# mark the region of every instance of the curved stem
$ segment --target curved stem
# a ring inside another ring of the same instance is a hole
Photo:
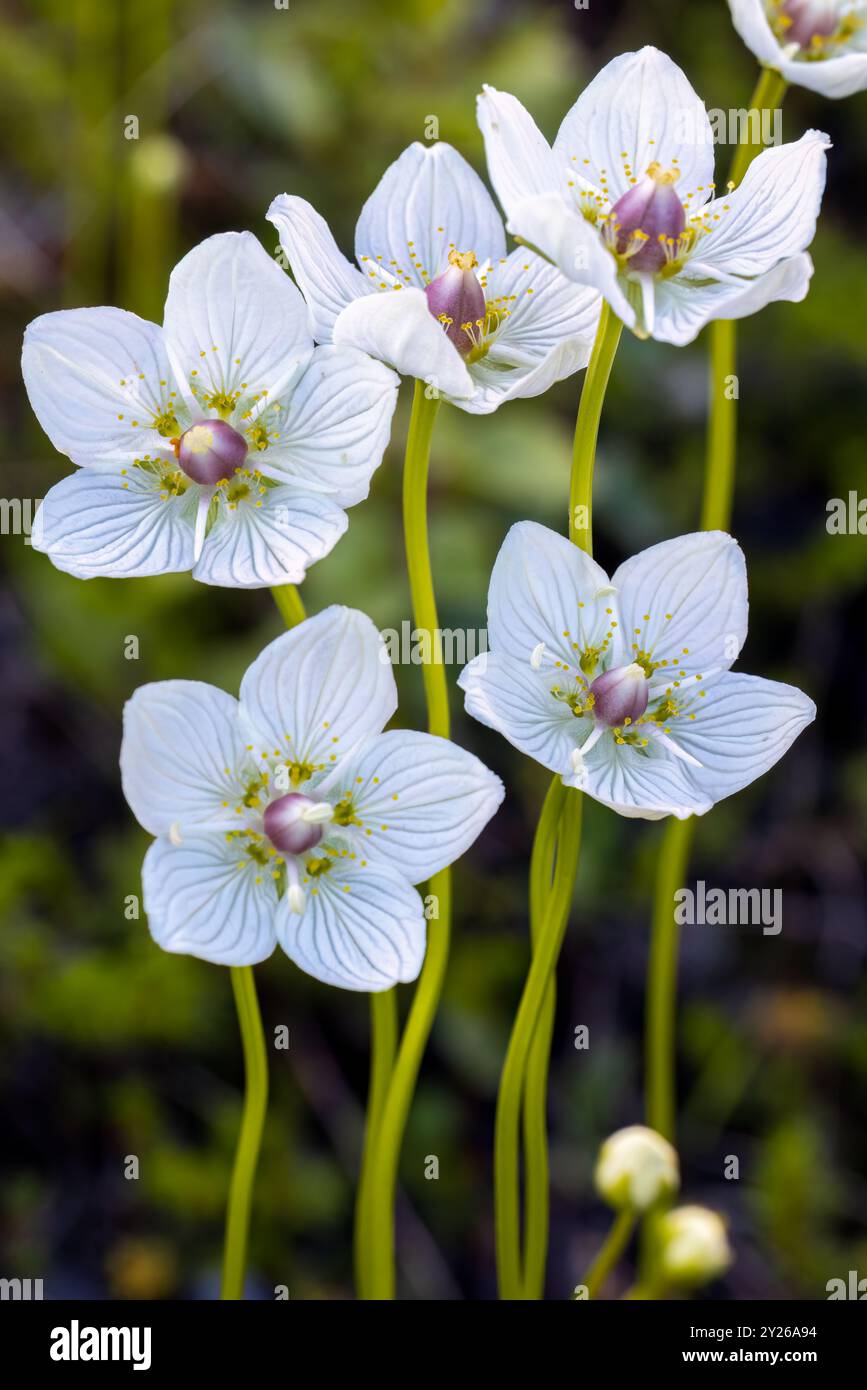
[[[536,945],[513,1028],[501,1078],[497,1106],[494,1155],[497,1262],[501,1299],[520,1299],[525,1296],[521,1273],[518,1150],[521,1104],[527,1061],[545,994],[555,970],[567,922],[577,868],[583,798],[573,791],[567,790],[561,813],[558,849],[550,892],[547,898]]]
[[[451,905],[451,871],[447,868],[432,876],[427,891],[438,912],[428,923],[428,938],[425,959],[408,1015],[383,1108],[373,1152],[375,1179],[369,1182],[362,1229],[368,1246],[366,1263],[366,1298],[392,1299],[395,1293],[394,1204],[400,1150],[420,1066],[440,999],[449,952]],[[428,713],[428,732],[447,738],[450,730],[448,694],[430,560],[427,519],[427,486],[431,441],[439,400],[427,396],[425,384],[416,381],[405,456],[403,510],[408,571],[415,627],[423,634],[423,649],[431,656],[422,669]]]
[[[369,1245],[365,1224],[368,1204],[368,1188],[374,1176],[373,1152],[397,1049],[398,1019],[396,989],[371,995],[371,1048],[370,1077],[363,1153],[355,1213],[355,1231],[354,1235],[356,1287],[359,1297],[363,1297],[367,1286],[366,1262]]]
[[[611,370],[622,330],[622,323],[603,300],[598,327],[582,390],[576,424],[570,485],[570,506],[569,529],[570,539],[581,548],[592,554],[592,490],[596,448],[602,407]]]
[[[524,1273],[524,1291],[527,1299],[539,1299],[543,1295],[549,1224],[548,1204],[547,1089],[550,1052],[556,1006],[556,986],[553,976],[548,983],[528,1058],[524,1089],[523,1120],[525,1174],[524,1203],[525,1226]],[[535,834],[530,866],[530,934],[534,950],[539,935],[545,903],[550,890],[558,839],[560,817],[567,790],[556,773],[550,783]]]
[[[635,1228],[637,1219],[635,1212],[629,1208],[625,1208],[616,1216],[606,1239],[582,1282],[590,1299],[597,1297],[623,1253]]]
[[[267,1055],[252,966],[229,967],[242,1040],[245,1070],[245,1097],[227,1208],[221,1299],[226,1300],[243,1299],[245,1265],[253,1187],[267,1105],[268,1091]]]
[[[648,1124],[673,1140],[675,1107],[675,1051],[674,1016],[680,933],[674,920],[674,893],[683,886],[694,830],[694,822],[671,820],[666,828],[658,866],[648,970],[646,1034],[646,1112]],[[727,530],[730,526],[736,464],[737,391],[736,386],[737,348],[736,323],[719,319],[710,325],[710,381],[708,438],[701,518],[701,528]],[[778,73],[763,68],[750,103],[750,110],[772,110],[782,102],[787,84]],[[751,138],[738,145],[732,164],[730,182],[738,185],[761,146]],[[747,123],[752,137],[753,124]]]

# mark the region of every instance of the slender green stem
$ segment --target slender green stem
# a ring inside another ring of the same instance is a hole
[[[646,1033],[646,1112],[648,1124],[673,1140],[675,1109],[675,1047],[674,1016],[680,933],[674,920],[674,894],[682,885],[687,869],[695,822],[671,820],[666,828],[658,866],[648,970]],[[719,319],[710,325],[710,380],[708,440],[701,518],[701,528],[727,530],[730,526],[736,464],[737,391],[736,386],[736,322]],[[750,110],[771,110],[780,105],[787,87],[780,74],[763,68],[750,103]],[[730,175],[731,185],[739,184],[761,145],[751,137],[760,132],[748,123],[749,138],[737,147]]]
[[[394,1203],[400,1151],[421,1062],[441,996],[449,950],[451,909],[451,871],[445,868],[430,879],[427,892],[439,915],[430,919],[425,959],[406,1022],[383,1108],[372,1157],[373,1176],[367,1187],[362,1229],[368,1249],[364,1262],[366,1298],[391,1299],[395,1296]],[[429,552],[427,517],[427,485],[432,435],[439,401],[428,396],[424,384],[416,381],[405,456],[403,508],[407,562],[414,622],[430,658],[422,667],[430,733],[447,738],[450,730],[448,693]]]
[[[297,588],[292,583],[280,586],[276,586],[271,589],[272,596],[286,624],[287,628],[291,628],[303,621],[306,617],[306,610]]]
[[[221,1298],[226,1301],[243,1299],[244,1277],[253,1187],[268,1099],[268,1077],[266,1049],[252,966],[230,967],[231,978],[242,1040],[245,1071],[245,1096],[227,1209]]]
[[[582,390],[576,423],[570,491],[570,508],[569,529],[570,539],[581,548],[592,554],[592,491],[596,449],[601,411],[610,374],[622,330],[622,323],[610,309],[607,302],[603,303],[596,335]]]
[[[367,1272],[366,1263],[369,1247],[365,1224],[369,1201],[368,1188],[374,1175],[373,1153],[397,1050],[398,1028],[398,1015],[396,991],[393,989],[371,995],[371,1050],[370,1077],[363,1154],[355,1214],[355,1276],[358,1295],[364,1297],[367,1286]]]
[[[625,1208],[616,1216],[606,1239],[581,1283],[587,1290],[587,1297],[592,1299],[597,1297],[611,1273],[623,1254],[635,1228],[637,1219],[635,1212],[629,1208]]]
[[[556,968],[571,904],[579,851],[583,798],[573,790],[567,790],[560,817],[558,847],[550,891],[545,906],[538,937],[513,1028],[500,1082],[496,1117],[494,1158],[497,1265],[501,1299],[520,1299],[525,1296],[521,1269],[519,1179],[518,1151],[522,1094],[528,1057],[545,995]]]
[[[543,1293],[548,1237],[548,1161],[546,1116],[548,1071],[556,1005],[556,986],[553,976],[548,983],[528,1058],[524,1090],[523,1117],[525,1178],[524,1199],[525,1229],[524,1289],[527,1299],[540,1299]],[[550,891],[559,833],[559,822],[567,790],[556,773],[550,783],[535,834],[530,867],[530,934],[534,950],[540,932],[545,902]]]

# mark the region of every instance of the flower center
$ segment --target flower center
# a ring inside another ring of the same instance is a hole
[[[247,453],[247,443],[243,436],[225,421],[214,419],[207,419],[195,423],[182,434],[179,439],[172,441],[180,467],[189,478],[200,484],[213,485],[231,477],[244,463]]]
[[[645,712],[648,704],[649,686],[644,669],[637,662],[626,666],[612,668],[597,677],[590,686],[593,702],[592,709],[597,720],[611,727],[637,722]]]
[[[302,854],[313,848],[320,842],[323,832],[322,820],[310,819],[311,811],[321,805],[308,796],[292,792],[284,795],[271,802],[265,809],[263,820],[265,833],[276,849],[286,854],[297,855]]]
[[[629,269],[654,273],[662,269],[679,250],[686,226],[686,213],[674,187],[679,175],[677,169],[664,169],[656,162],[648,167],[645,177],[616,201],[609,214],[606,238],[617,255],[628,261]]]
[[[425,287],[429,310],[443,325],[450,340],[462,356],[466,358],[472,354],[485,327],[487,309],[484,291],[475,272],[478,262],[474,251],[460,252],[453,250],[449,252],[449,267]]]
[[[821,45],[822,40],[829,38],[837,29],[840,20],[838,0],[787,0],[779,9],[780,30],[785,41],[797,43],[800,48],[809,48],[815,40]]]

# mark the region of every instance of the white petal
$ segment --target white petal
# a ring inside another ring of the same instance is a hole
[[[539,395],[556,382],[582,369],[588,362],[603,300],[593,288],[574,284],[543,258],[520,248],[488,272],[486,292],[488,299],[511,299],[509,315],[495,337],[487,355],[468,369],[478,389],[475,396],[460,406],[473,413],[487,413],[508,399]]]
[[[369,735],[380,732],[398,704],[395,683],[385,644],[368,616],[358,611],[333,605],[284,634],[266,647],[244,675],[240,695],[242,716],[264,751],[282,750],[288,762],[308,763],[318,769],[316,781]]]
[[[360,850],[387,863],[415,885],[459,858],[480,834],[504,797],[502,782],[475,757],[448,740],[423,733],[399,730],[380,734],[342,764],[328,797],[333,802],[344,795],[351,797],[354,814],[362,823],[357,832]]]
[[[177,373],[201,402],[210,393],[239,393],[246,399],[264,394],[273,402],[309,359],[313,346],[304,299],[287,274],[274,262],[252,233],[220,233],[199,244],[178,263],[171,275],[165,309],[164,328],[168,352]]]
[[[444,396],[460,398],[471,396],[475,387],[461,357],[430,310],[424,291],[406,288],[401,290],[390,290],[354,301],[338,317],[334,330],[334,343],[355,348],[387,363],[403,376],[413,377],[428,383]]]
[[[862,91],[867,87],[867,53],[854,52],[819,61],[779,61],[774,64],[788,83],[804,87],[830,99],[841,99]]]
[[[475,253],[479,262],[505,255],[505,240],[501,218],[483,182],[466,161],[449,145],[441,142],[426,146],[417,142],[408,147],[388,169],[363,207],[356,229],[356,257],[363,272],[375,274],[379,265],[402,283],[422,287],[446,269],[450,249]]]
[[[665,54],[650,46],[637,52],[618,55],[594,78],[564,119],[554,143],[554,154],[564,163],[605,192],[614,201],[631,187],[630,177],[640,178],[653,162],[680,168],[679,195],[693,194],[693,207],[710,195],[714,169],[713,136],[705,108],[680,68]]]
[[[693,533],[654,545],[622,564],[612,579],[618,588],[621,619],[628,643],[666,663],[654,676],[652,685],[667,685],[669,676],[684,671],[688,676],[728,668],[736,658],[746,637],[748,613],[746,568],[743,553],[737,543],[723,531]]]
[[[614,638],[619,631],[616,595],[610,593],[608,576],[585,552],[554,531],[533,522],[522,522],[511,527],[499,552],[491,576],[488,599],[488,627],[490,647],[496,652],[510,657],[518,663],[530,664],[530,657],[540,642],[546,643],[546,663],[549,673],[556,661],[574,670],[581,651],[589,646],[602,647],[614,623]],[[599,589],[609,590],[597,598]]]
[[[420,971],[426,945],[426,926],[422,900],[407,880],[381,865],[361,865],[346,858],[333,861],[330,871],[302,881],[307,901],[302,915],[291,911],[285,899],[276,921],[279,944],[301,969],[325,983],[352,990],[379,992],[397,983],[414,980]]]
[[[328,497],[309,493],[294,487],[279,486],[265,489],[260,499],[240,500],[232,511],[222,499],[217,519],[205,540],[201,556],[193,570],[193,578],[204,583],[229,587],[258,588],[303,581],[308,567],[329,553],[348,527],[348,517],[341,507]]]
[[[763,274],[783,260],[804,250],[813,239],[825,184],[827,161],[825,151],[830,145],[828,137],[820,132],[808,131],[798,142],[765,149],[752,162],[739,187],[711,204],[705,211],[713,230],[699,241],[696,255],[706,265],[732,274],[750,276]]]
[[[513,95],[498,90],[486,84],[477,99],[477,120],[484,139],[489,175],[502,206],[508,214],[516,203],[532,195],[556,191],[561,187],[562,178],[548,142],[539,130],[530,114]]]
[[[598,742],[586,759],[583,778],[576,777],[574,784],[591,796],[625,817],[655,820],[670,814],[681,820],[693,814],[704,814],[713,805],[709,796],[695,785],[686,763],[670,754],[653,740],[643,750],[626,743],[618,746],[610,732]],[[564,777],[564,781],[571,785],[571,779]]]
[[[83,470],[67,477],[48,491],[34,519],[31,541],[34,548],[47,554],[57,568],[81,578],[101,576],[130,578],[192,569],[195,513],[199,489],[193,485],[183,495],[162,500],[151,476],[131,467],[126,476]]]
[[[174,386],[160,327],[120,309],[104,307],[53,312],[35,319],[26,330],[22,355],[22,370],[31,406],[54,447],[80,465],[109,467],[164,447],[167,441],[152,426],[153,419],[165,409]]]
[[[507,225],[510,232],[549,260],[571,281],[596,288],[605,298],[622,321],[632,328],[635,322],[635,314],[620,286],[615,259],[605,247],[598,231],[575,207],[558,194],[542,194],[516,203],[510,213]]]
[[[168,834],[176,824],[182,832],[189,827],[230,824],[254,773],[238,721],[238,701],[222,690],[198,681],[168,680],[139,686],[124,708],[124,730],[120,758],[123,792],[139,823],[153,835]]]
[[[371,478],[382,459],[389,437],[399,382],[393,372],[361,351],[350,347],[325,346],[316,349],[307,368],[280,408],[269,417],[269,429],[280,437],[256,461],[260,461],[272,477],[327,493],[342,507],[352,506],[367,497]]]
[[[278,231],[281,245],[288,259],[293,275],[307,302],[313,334],[318,343],[331,342],[334,323],[341,310],[354,299],[374,291],[369,281],[340,251],[325,221],[308,202],[299,197],[283,194],[273,200],[266,216]]]
[[[275,919],[278,906],[277,892],[266,868],[246,858],[242,840],[227,841],[223,834],[196,830],[186,835],[179,847],[163,836],[155,841],[147,853],[143,867],[144,907],[152,937],[165,951],[188,954],[220,965],[254,965],[270,957],[276,944]]]
[[[691,707],[696,714],[695,720],[679,718],[672,722],[672,735],[683,749],[694,756],[702,765],[701,769],[689,768],[690,779],[714,802],[732,794],[754,781],[778,761],[803,729],[815,718],[816,708],[812,700],[795,687],[744,674],[728,672],[709,688],[704,698],[695,700]]]
[[[576,719],[567,705],[551,696],[551,686],[555,683],[551,674],[533,669],[529,662],[520,662],[495,650],[478,656],[464,668],[457,682],[465,692],[465,709],[473,718],[502,734],[512,745],[545,767],[566,777],[573,771],[572,754],[593,730],[590,718]]]
[[[741,286],[723,283],[692,283],[683,275],[657,285],[655,339],[680,346],[688,344],[708,322],[714,319],[736,319],[748,316],[777,301],[800,302],[806,297],[813,272],[812,260],[806,252],[782,262],[771,270],[752,281],[743,281]]]
[[[761,64],[778,69],[781,53],[780,47],[769,25],[762,0],[728,0],[734,27],[746,45]]]

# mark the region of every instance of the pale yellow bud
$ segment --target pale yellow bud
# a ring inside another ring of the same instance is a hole
[[[645,1211],[660,1199],[674,1194],[679,1189],[679,1167],[677,1153],[670,1143],[654,1130],[636,1124],[616,1132],[601,1145],[595,1173],[596,1188],[605,1201],[617,1208],[628,1207],[638,1211]]]
[[[734,1257],[728,1239],[725,1223],[718,1213],[700,1206],[694,1205],[672,1209],[660,1218],[657,1230],[659,1245],[660,1272],[664,1281],[671,1284],[694,1285],[706,1283],[724,1273],[730,1266]]]

